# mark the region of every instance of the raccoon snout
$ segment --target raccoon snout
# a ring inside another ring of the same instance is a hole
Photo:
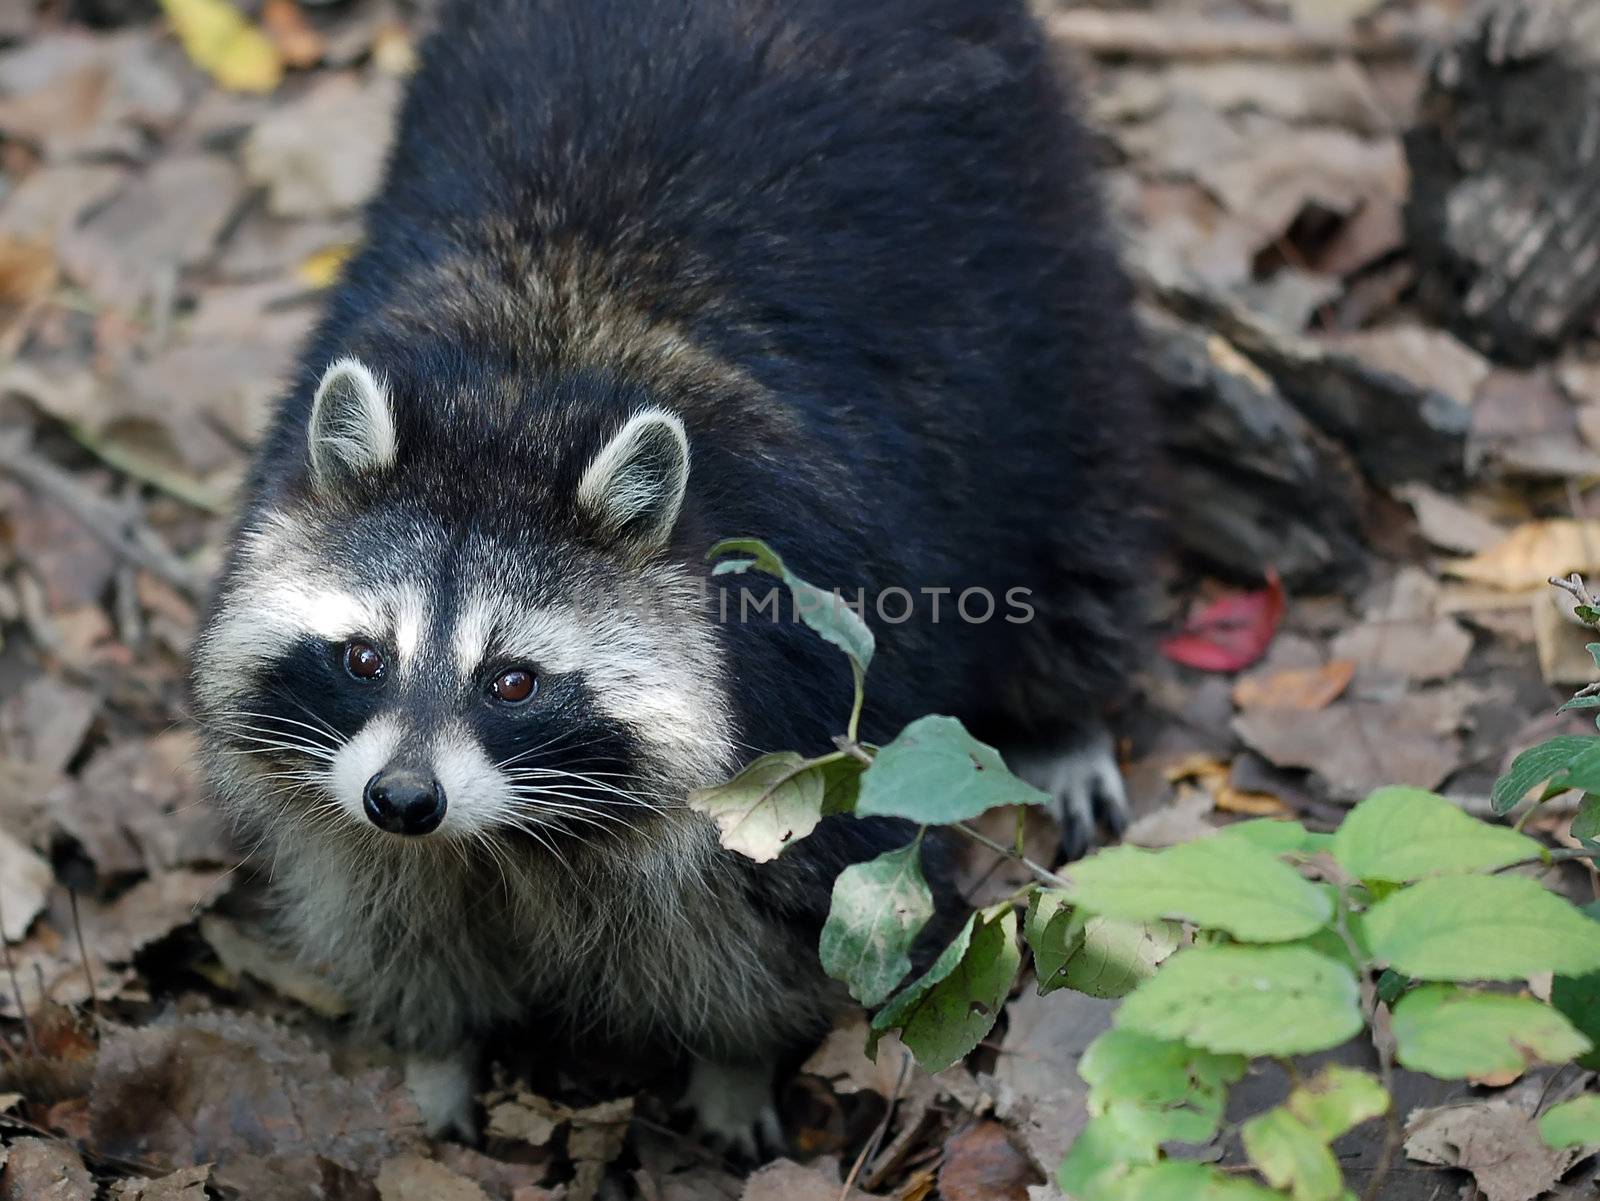
[[[364,790],[364,810],[369,819],[381,829],[391,833],[407,835],[425,835],[438,828],[444,817],[447,805],[445,793],[437,781],[428,776],[407,768],[391,767],[377,772],[368,781]]]

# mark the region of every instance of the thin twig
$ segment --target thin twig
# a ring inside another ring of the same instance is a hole
[[[76,889],[68,887],[68,894],[72,921],[80,952],[80,956],[89,993],[91,1014],[98,1024],[100,1016],[96,986],[90,963],[80,921],[78,898]]]
[[[911,1065],[912,1057],[909,1051],[903,1051],[901,1066],[884,1114],[867,1143],[857,1157],[839,1195],[839,1201],[846,1201],[866,1163],[876,1155],[888,1128]]]
[[[84,489],[70,474],[36,457],[14,439],[0,439],[0,469],[67,510],[118,556],[164,580],[194,602],[202,600],[204,588],[194,572],[169,549],[160,543],[149,531],[141,528],[126,509]]]
[[[1369,970],[1365,966],[1357,973],[1362,1006],[1378,1061],[1380,1078],[1388,1103],[1385,1113],[1385,1131],[1376,1163],[1360,1201],[1376,1201],[1403,1139],[1393,1094],[1395,1067],[1392,1040],[1379,1035],[1378,1021],[1379,999],[1376,985]],[[1347,910],[1341,904],[1335,929],[1355,963],[1365,965],[1366,957],[1349,931]]]
[[[20,1020],[30,1047],[35,1057],[40,1053],[32,1025],[25,1006],[9,942],[4,933],[5,926],[3,905],[0,905],[0,951],[3,955],[15,1002]]]
[[[1040,881],[1058,888],[1067,888],[1071,885],[1066,879],[1050,871],[1019,852],[996,841],[963,823],[956,823],[955,828],[982,845],[999,855],[1020,862],[1032,872]]]

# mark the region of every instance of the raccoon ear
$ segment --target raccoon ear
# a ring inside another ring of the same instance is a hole
[[[578,507],[598,522],[605,531],[653,550],[667,542],[677,521],[687,485],[689,466],[689,444],[684,426],[679,416],[654,407],[635,414],[588,465],[577,488]]]
[[[342,484],[358,476],[387,469],[394,462],[397,448],[395,426],[386,388],[362,362],[348,356],[334,362],[323,375],[314,397],[308,428],[309,460],[313,484],[321,491],[337,491]]]

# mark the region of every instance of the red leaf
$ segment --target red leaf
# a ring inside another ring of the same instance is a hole
[[[1235,672],[1250,666],[1264,655],[1282,618],[1285,607],[1285,593],[1277,573],[1269,568],[1267,572],[1268,587],[1256,592],[1232,594],[1214,602],[1190,619],[1181,633],[1163,640],[1159,649],[1166,658],[1182,665],[1213,672]]]

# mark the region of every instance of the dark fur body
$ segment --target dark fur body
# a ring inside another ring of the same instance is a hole
[[[467,545],[482,534],[543,589],[624,589],[638,565],[615,553],[570,503],[584,467],[630,411],[648,402],[682,416],[694,457],[683,511],[665,558],[700,576],[711,543],[740,534],[763,537],[806,579],[847,590],[951,588],[935,625],[924,597],[908,623],[879,622],[862,735],[878,742],[927,711],[954,714],[991,740],[1057,740],[1096,715],[1127,673],[1145,531],[1136,511],[1151,423],[1140,399],[1128,297],[1105,237],[1086,142],[1072,120],[1037,28],[1014,0],[455,0],[425,47],[363,248],[336,289],[258,460],[243,524],[283,510],[318,524],[304,544],[350,575],[382,577],[385,548],[416,547],[442,622],[460,583],[500,570]],[[318,951],[352,958],[340,971],[370,1019],[410,1046],[446,1051],[529,1009],[582,1036],[724,1058],[758,1058],[819,1028],[837,994],[816,968],[815,942],[838,868],[904,841],[892,824],[832,820],[764,868],[703,847],[703,828],[659,842],[660,820],[643,816],[619,844],[570,847],[580,889],[522,840],[514,873],[442,867],[418,910],[379,913],[384,893],[411,898],[408,856],[353,866],[365,844],[296,850],[219,767],[217,780],[238,823],[280,857],[309,856],[318,878],[346,873],[354,935],[339,938],[336,901],[303,899],[291,916]],[[712,759],[726,768],[762,749],[824,750],[849,710],[845,659],[798,623],[713,623],[734,742]],[[394,469],[332,506],[306,500],[306,422],[319,375],[345,354],[381,369],[393,399],[400,455]],[[292,692],[343,731],[364,718],[333,703],[313,646],[252,694],[255,707]],[[969,588],[1030,589],[1030,623],[952,621],[953,597]],[[591,718],[581,678],[550,693],[599,743],[603,761],[630,768],[634,732]],[[675,1001],[673,973],[714,980],[737,954],[750,959],[749,1006],[728,1006],[703,982]],[[644,849],[689,840],[706,864],[675,881]],[[218,604],[241,603],[237,553]],[[440,964],[437,971],[389,970],[395,962]],[[628,948],[648,938],[662,945],[641,959]]]

